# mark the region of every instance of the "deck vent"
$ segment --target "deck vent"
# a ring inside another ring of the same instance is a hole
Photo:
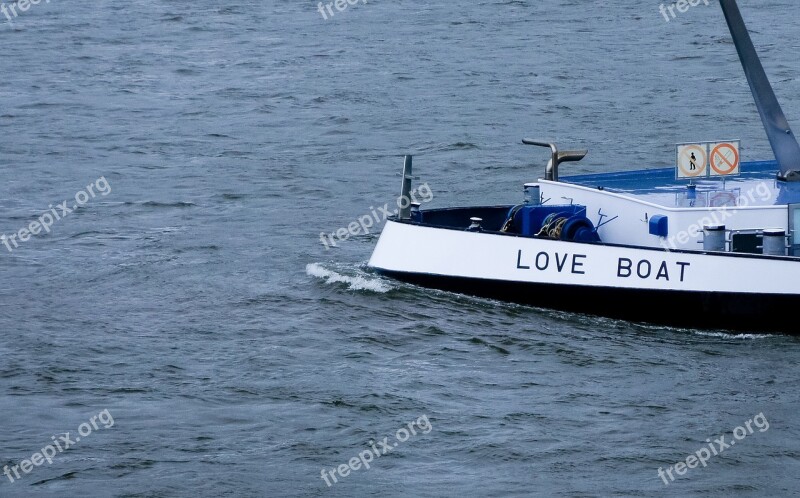
[[[786,234],[784,229],[765,229],[763,232],[763,255],[783,256],[786,255]]]
[[[726,243],[726,229],[725,225],[705,225],[703,228],[703,247],[705,251],[725,251]]]

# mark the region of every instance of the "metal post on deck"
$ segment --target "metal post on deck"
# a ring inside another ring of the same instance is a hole
[[[402,181],[399,217],[400,220],[410,219],[411,209],[411,186],[413,177],[412,174],[412,155],[406,155],[404,161],[403,176]]]

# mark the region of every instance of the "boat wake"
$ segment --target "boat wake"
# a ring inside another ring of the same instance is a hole
[[[730,332],[713,332],[697,330],[692,331],[695,335],[707,337],[727,339],[740,340],[746,340],[767,339],[773,337],[781,337],[780,335],[759,333],[757,334],[740,333]]]
[[[324,280],[326,284],[346,284],[348,290],[363,291],[368,291],[378,293],[386,293],[394,288],[385,280],[375,275],[366,272],[362,269],[349,266],[341,266],[336,268],[337,271],[325,268],[321,263],[311,263],[306,266],[306,275]]]

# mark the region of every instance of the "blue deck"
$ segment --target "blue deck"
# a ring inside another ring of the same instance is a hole
[[[608,191],[630,195],[642,200],[667,207],[713,207],[746,205],[755,206],[784,205],[792,203],[800,203],[800,184],[777,181],[778,164],[774,161],[742,162],[740,176],[727,177],[724,181],[718,177],[707,179],[695,180],[696,190],[692,193],[687,187],[689,181],[685,179],[677,180],[675,176],[675,168],[667,168],[581,175],[562,177],[560,181],[595,188],[600,187]]]

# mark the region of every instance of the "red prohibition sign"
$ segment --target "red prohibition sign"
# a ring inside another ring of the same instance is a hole
[[[727,142],[716,146],[712,151],[710,159],[712,169],[719,175],[727,175],[733,172],[739,164],[739,154],[735,147]],[[731,162],[723,152],[726,149],[732,151],[734,160]]]
[[[706,149],[698,145],[688,145],[682,152],[678,159],[678,166],[685,177],[691,178],[700,176],[701,174],[705,175],[706,171],[707,163]],[[689,159],[689,153],[695,151],[696,151],[701,159],[696,170],[687,170],[683,162],[684,161]]]

